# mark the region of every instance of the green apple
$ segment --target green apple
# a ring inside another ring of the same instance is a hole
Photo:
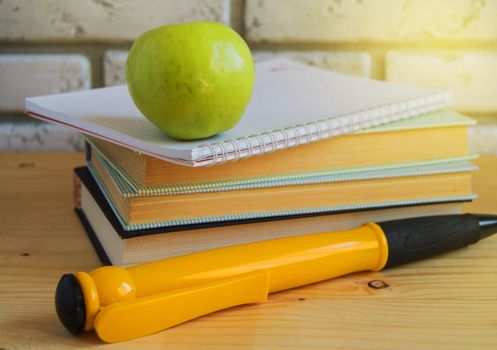
[[[127,60],[127,83],[132,98],[139,110],[155,125],[167,135],[176,139],[187,140],[205,138],[232,128],[238,123],[251,97],[254,81],[254,64],[250,50],[244,40],[232,29],[220,23],[212,22],[198,22],[163,26],[144,33],[134,42]]]

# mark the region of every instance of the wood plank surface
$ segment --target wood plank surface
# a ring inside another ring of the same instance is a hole
[[[0,153],[0,349],[55,349],[99,347],[109,349],[393,349],[497,349],[497,235],[478,244],[431,259],[384,271],[358,273],[328,281],[271,295],[269,302],[255,305],[236,307],[209,315],[148,337],[117,344],[105,345],[91,332],[75,337],[66,332],[57,319],[54,308],[54,291],[59,277],[64,273],[91,270],[99,266],[99,261],[72,208],[72,168],[85,163],[82,154],[52,153]],[[474,177],[474,190],[482,198],[466,206],[467,211],[497,213],[497,157],[483,157],[475,162],[482,168]],[[376,280],[372,285],[386,287],[377,289],[369,285]]]

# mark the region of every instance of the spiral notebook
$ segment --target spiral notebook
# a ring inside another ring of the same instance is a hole
[[[256,78],[252,97],[240,123],[231,130],[208,139],[187,142],[174,140],[164,135],[141,114],[134,104],[125,85],[70,93],[26,98],[26,110],[29,115],[47,121],[67,126],[92,136],[103,139],[148,155],[186,166],[202,166],[215,164],[296,146],[396,120],[403,119],[449,106],[454,102],[452,92],[417,88],[386,82],[367,79],[334,72],[284,59],[275,59],[256,63]]]

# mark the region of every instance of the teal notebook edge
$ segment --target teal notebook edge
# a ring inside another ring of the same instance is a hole
[[[207,225],[212,223],[233,222],[237,222],[282,217],[292,217],[352,211],[367,210],[405,206],[428,204],[471,201],[477,198],[477,195],[473,193],[467,195],[425,198],[412,200],[405,200],[360,204],[340,205],[310,208],[305,208],[294,210],[287,210],[266,212],[250,213],[244,213],[232,215],[202,217],[177,220],[158,221],[154,222],[139,224],[128,224],[119,212],[110,194],[97,174],[88,166],[89,171],[112,211],[122,227],[124,231],[137,231],[173,227],[178,227],[196,225]]]
[[[423,198],[419,199],[382,202],[349,204],[345,205],[335,205],[323,207],[303,208],[291,210],[274,211],[266,212],[253,212],[230,215],[189,218],[177,220],[160,221],[140,224],[128,224],[121,215],[102,179],[92,166],[88,161],[88,169],[97,185],[120,223],[125,231],[142,230],[164,227],[191,225],[199,225],[217,222],[234,221],[240,221],[285,216],[308,215],[327,213],[385,208],[400,206],[417,205],[433,203],[441,203],[459,201],[471,201],[478,197],[472,193],[465,195],[455,196]],[[397,177],[448,173],[473,171],[477,170],[477,166],[465,161],[457,161],[446,164],[442,167],[438,164],[429,166],[409,167],[400,167],[396,169],[396,173]],[[392,178],[386,172],[384,178]],[[405,170],[409,172],[402,172]]]
[[[257,177],[222,181],[213,181],[198,183],[189,183],[155,186],[141,186],[122,171],[116,170],[115,165],[97,155],[92,154],[90,157],[97,157],[104,166],[104,170],[111,179],[121,195],[126,198],[156,196],[162,196],[199,193],[241,190],[299,185],[354,181],[424,175],[444,174],[458,172],[476,171],[477,167],[468,161],[479,157],[476,155],[439,159],[427,161],[361,168],[333,169],[315,172],[297,173],[280,176]],[[91,158],[86,162],[92,172],[98,174]]]

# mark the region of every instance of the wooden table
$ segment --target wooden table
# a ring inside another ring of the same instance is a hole
[[[102,347],[109,349],[345,349],[497,349],[497,236],[485,240],[477,245],[428,260],[385,271],[359,273],[328,281],[271,295],[268,303],[237,307],[209,315],[151,336],[119,344],[107,345],[99,341],[94,333],[87,333],[80,337],[71,336],[60,324],[54,310],[54,289],[62,273],[91,270],[99,265],[99,261],[72,208],[72,167],[85,163],[81,154],[17,154],[0,154],[0,349],[44,348],[51,349]],[[484,157],[477,162],[483,169],[474,176],[474,189],[482,198],[467,207],[468,211],[497,213],[497,157]],[[388,287],[375,290],[367,285],[372,280],[384,281]]]

